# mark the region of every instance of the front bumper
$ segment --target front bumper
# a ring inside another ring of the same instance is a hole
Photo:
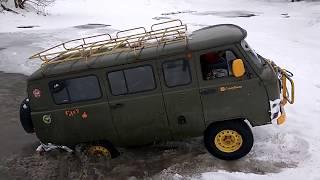
[[[287,103],[293,104],[295,100],[295,95],[294,82],[291,77],[293,76],[293,74],[285,69],[281,68],[274,63],[273,61],[269,60],[268,61],[272,66],[277,74],[280,81],[281,86],[281,100],[279,99],[272,101],[270,101],[270,106],[271,118],[272,122],[276,121],[278,125],[279,125],[283,124],[286,120],[286,113],[284,107]],[[289,82],[291,86],[290,87],[291,91],[290,92],[287,86],[288,82]]]

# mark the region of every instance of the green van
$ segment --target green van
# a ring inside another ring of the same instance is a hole
[[[275,122],[282,124],[285,120],[284,105],[288,102],[292,104],[294,100],[294,84],[291,78],[292,74],[288,71],[279,67],[273,62],[258,55],[249,46],[245,40],[247,34],[245,30],[235,25],[229,24],[216,25],[203,28],[187,34],[187,27],[179,20],[172,20],[152,25],[150,31],[142,27],[117,32],[115,35],[105,34],[72,40],[61,44],[36,54],[30,58],[40,58],[43,62],[41,67],[28,78],[27,87],[28,96],[22,103],[20,109],[20,119],[23,127],[29,133],[35,132],[40,141],[45,144],[49,143],[72,147],[77,144],[84,143],[90,144],[87,151],[93,154],[100,154],[115,157],[117,152],[115,147],[128,147],[155,143],[160,141],[175,140],[192,137],[204,136],[204,145],[212,155],[225,160],[233,160],[243,157],[251,150],[253,143],[252,127],[268,124]]]

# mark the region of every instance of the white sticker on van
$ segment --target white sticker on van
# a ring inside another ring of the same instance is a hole
[[[270,115],[271,121],[275,121],[281,114],[280,110],[280,106],[281,100],[279,99],[277,99],[269,102],[270,104]]]
[[[42,119],[45,124],[50,124],[52,122],[51,115],[44,115]]]

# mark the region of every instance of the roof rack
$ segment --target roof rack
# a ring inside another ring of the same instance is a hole
[[[85,59],[87,61],[91,57],[127,51],[134,51],[136,54],[136,51],[145,48],[153,47],[162,45],[164,46],[168,44],[173,43],[184,41],[187,46],[187,27],[184,23],[183,25],[181,20],[172,20],[164,22],[151,25],[151,30],[147,31],[144,27],[140,27],[121,31],[117,32],[114,38],[108,33],[82,38],[76,39],[65,42],[33,55],[28,59],[41,59],[44,63],[41,65],[59,63],[69,61],[81,59]]]

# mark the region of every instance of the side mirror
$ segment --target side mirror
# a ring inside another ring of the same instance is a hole
[[[233,59],[232,66],[232,72],[234,76],[238,78],[243,76],[245,74],[245,70],[243,60],[241,59],[235,59],[234,61]]]

